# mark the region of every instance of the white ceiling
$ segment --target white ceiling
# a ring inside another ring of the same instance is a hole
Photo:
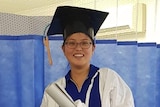
[[[64,5],[80,6],[81,7],[91,8],[100,10],[107,11],[109,11],[105,9],[116,7],[118,3],[118,6],[131,4],[142,3],[148,3],[149,5],[150,1],[152,3],[156,0],[0,0],[0,12],[6,13],[10,13],[22,15],[33,16],[51,16],[55,10],[57,6]]]
[[[11,13],[16,13],[22,11],[29,10],[35,8],[46,6],[51,5],[58,3],[60,3],[65,1],[67,0],[0,0],[0,12]]]
[[[0,12],[11,13],[18,13],[23,11],[30,10],[36,8],[48,6],[52,5],[61,4],[65,2],[72,1],[70,4],[72,5],[72,3],[74,3],[78,4],[78,6],[84,5],[82,4],[85,3],[85,4],[88,3],[95,2],[95,1],[99,4],[98,5],[101,3],[106,6],[111,6],[113,3],[115,7],[117,0],[111,0],[113,1],[108,0],[0,0]],[[136,2],[136,0],[123,0],[118,3],[122,4],[126,4]]]

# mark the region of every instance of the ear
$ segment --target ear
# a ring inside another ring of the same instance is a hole
[[[95,50],[95,47],[97,46],[93,45],[92,46],[92,52],[96,51]]]
[[[64,54],[65,50],[65,48],[62,44],[62,47],[61,47]]]

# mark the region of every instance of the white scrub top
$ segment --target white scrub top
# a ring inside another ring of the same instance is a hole
[[[99,86],[101,102],[102,106],[100,107],[134,107],[134,101],[132,93],[129,87],[128,86],[116,72],[108,68],[103,68],[99,69],[93,78],[94,79],[98,72],[100,74],[99,77]],[[53,99],[48,95],[46,91],[45,90],[41,105],[41,107],[59,107],[59,106],[54,99]],[[75,101],[75,103],[77,106],[78,107],[88,107],[89,103],[90,94],[93,84],[94,81],[93,80],[87,90],[85,103],[83,103],[80,101]],[[49,88],[50,85],[56,84],[65,89],[66,85],[66,81],[65,77],[64,77],[49,85],[46,89]],[[62,102],[63,104],[63,101]]]

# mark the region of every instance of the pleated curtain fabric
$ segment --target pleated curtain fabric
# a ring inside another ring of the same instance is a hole
[[[0,107],[39,107],[42,99],[44,88],[50,83],[65,75],[69,69],[69,65],[63,54],[61,49],[62,41],[62,37],[49,37],[49,40],[53,64],[52,66],[49,65],[48,60],[47,53],[42,41],[43,37],[42,35],[11,36],[11,35],[5,36],[1,35],[0,38],[0,92]],[[136,107],[159,107],[160,105],[159,101],[160,97],[160,61],[160,44],[152,43],[138,43],[135,41],[127,41],[121,42],[114,40],[96,40],[96,49],[94,53],[92,58],[91,63],[100,67],[108,67],[116,71],[126,82],[130,87],[133,93],[135,99],[135,103]]]

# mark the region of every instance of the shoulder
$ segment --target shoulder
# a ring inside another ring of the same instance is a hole
[[[123,79],[117,72],[112,69],[108,68],[100,68],[98,71],[100,75],[100,79],[101,83],[107,84],[113,86],[118,86],[118,84],[121,85],[119,84],[123,85],[121,84],[126,85],[127,85]]]
[[[106,82],[104,83],[109,82],[110,84],[110,81],[114,81],[115,79],[116,77],[117,79],[117,73],[113,70],[109,68],[101,68],[98,70],[101,83],[102,82]]]
[[[102,97],[102,99],[103,105],[110,104],[113,106],[117,106],[115,105],[122,107],[134,107],[134,101],[133,96],[131,90],[124,80],[121,78],[117,72],[111,69],[107,68],[100,68],[98,71],[100,75],[100,91],[101,89],[100,93]]]
[[[49,84],[46,88],[47,88],[52,85],[55,84],[57,84],[63,87],[65,87],[66,83],[65,80],[66,82],[65,77],[61,77],[63,78],[60,78],[57,80]]]
[[[97,71],[100,73],[100,77],[101,76],[105,77],[103,76],[107,77],[119,77],[119,74],[115,71],[113,69],[107,68],[101,68]],[[113,79],[114,78],[112,78],[112,79]]]

